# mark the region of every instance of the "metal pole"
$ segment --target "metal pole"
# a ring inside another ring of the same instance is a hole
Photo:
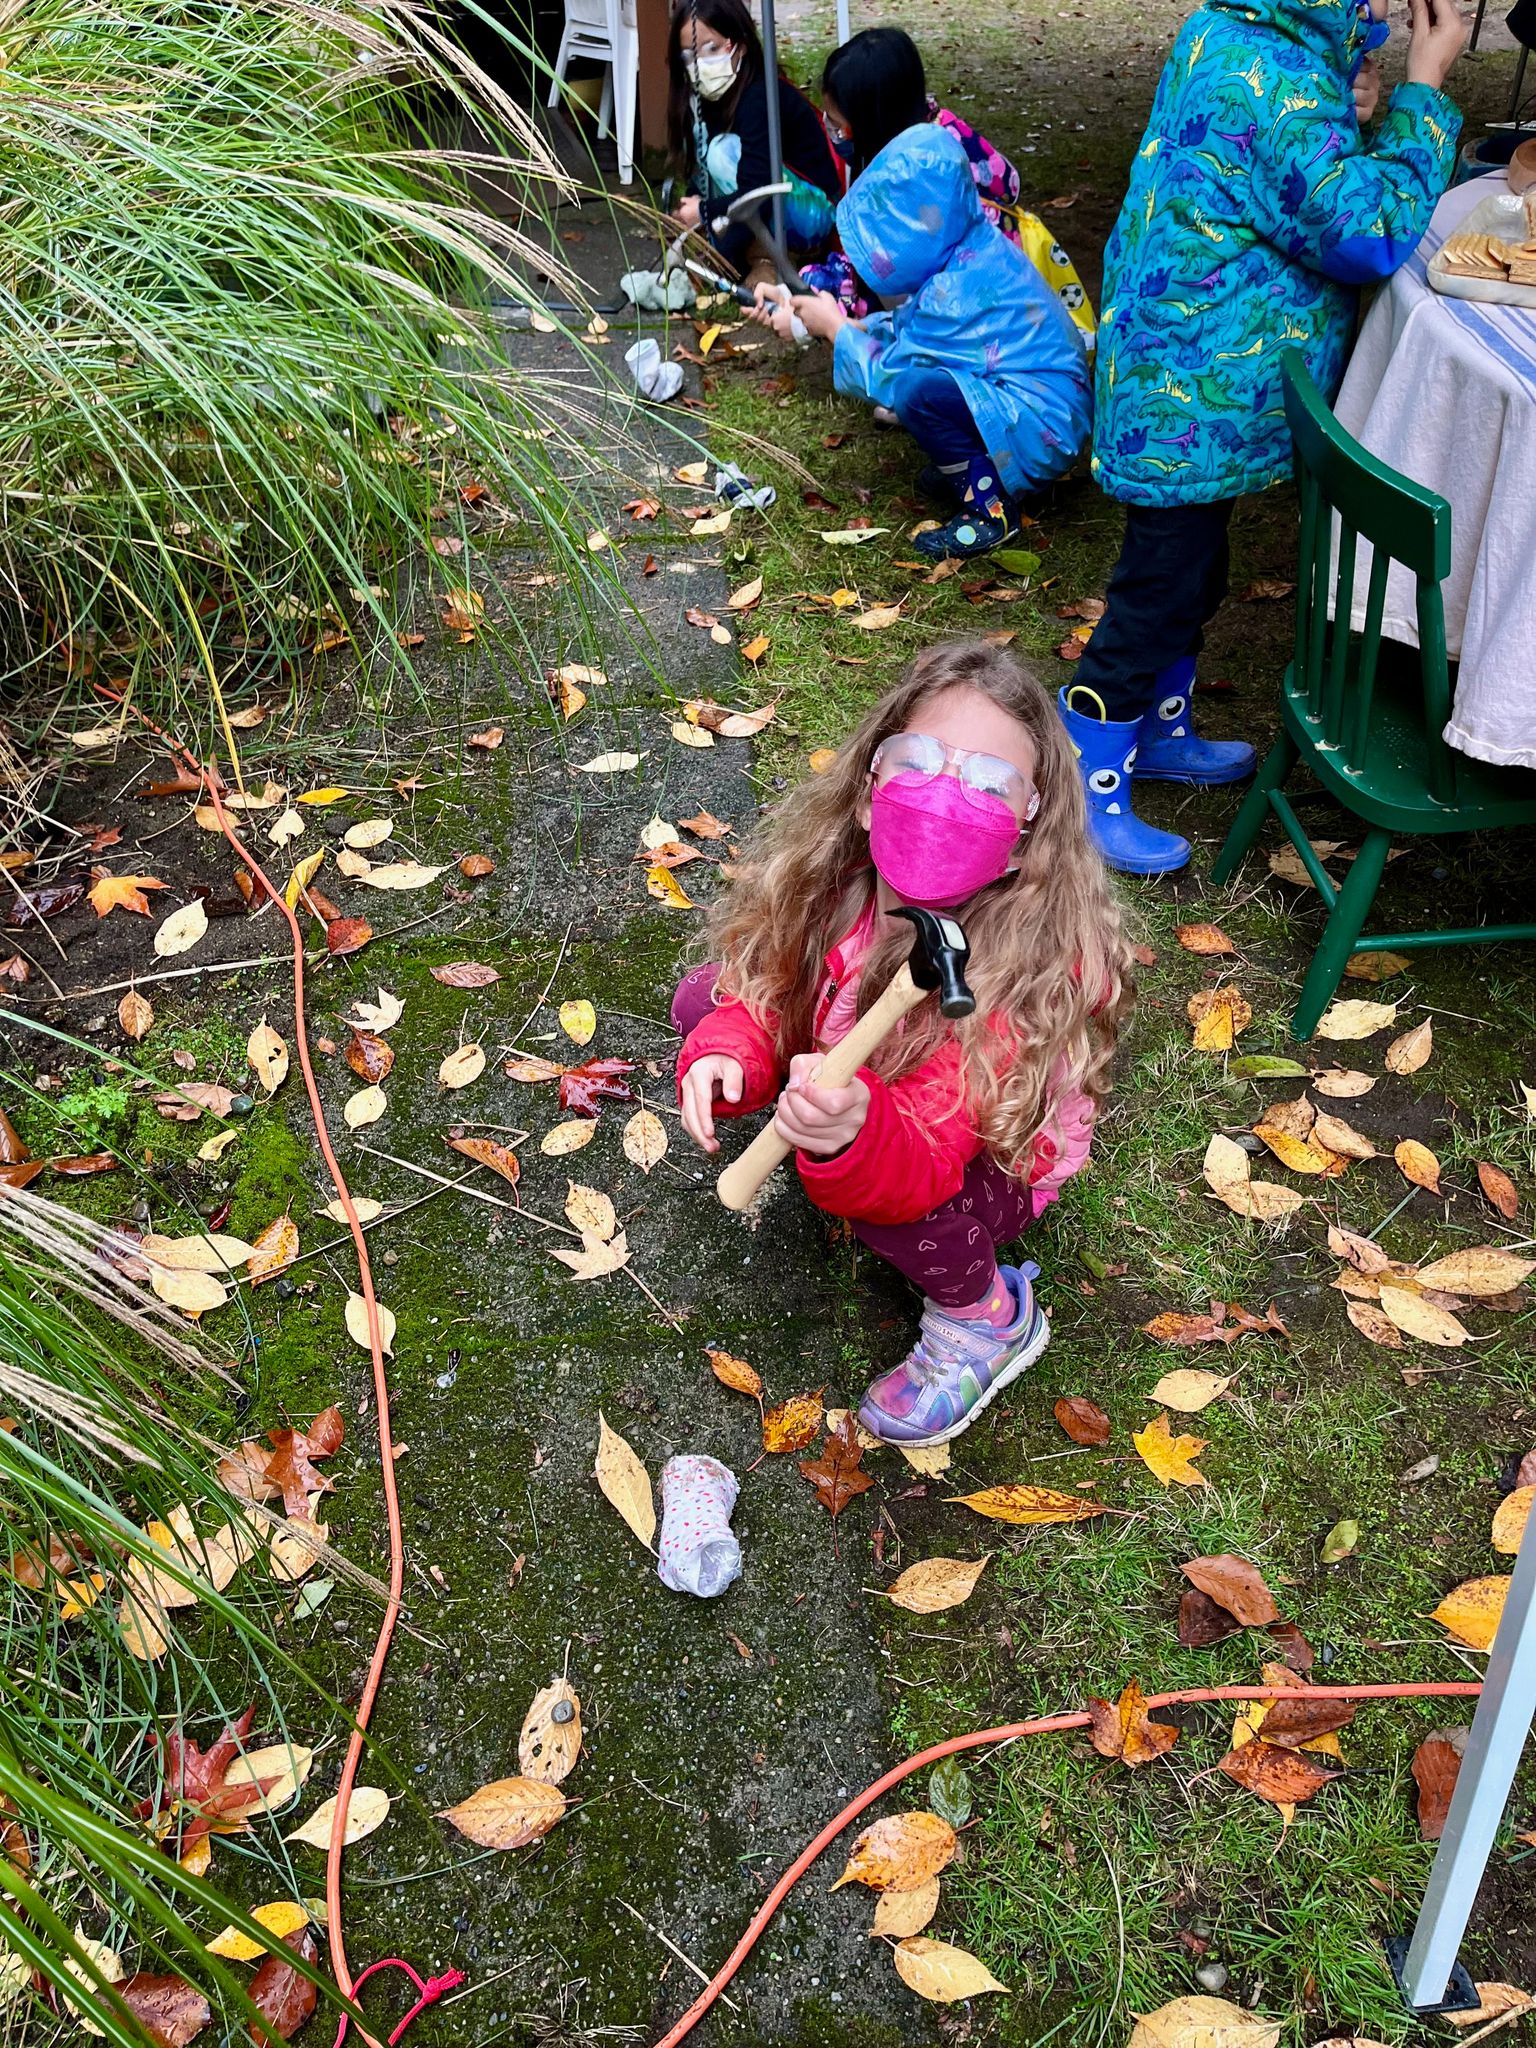
[[[846,43],[851,37],[850,12],[850,0],[836,0],[836,39],[839,47]],[[1488,0],[1480,0],[1481,6],[1486,6]]]
[[[1536,1706],[1536,1540],[1523,1542],[1515,1564],[1470,1733],[1424,1899],[1399,1977],[1407,2005],[1414,2010],[1445,2009],[1446,1992],[1456,1971],[1458,1950],[1491,1852]]]
[[[781,117],[778,89],[778,65],[774,0],[761,0],[761,30],[763,46],[770,174],[770,182],[778,185],[784,178],[782,146]],[[774,193],[771,203],[771,218],[775,237],[782,246],[784,240],[783,194]]]

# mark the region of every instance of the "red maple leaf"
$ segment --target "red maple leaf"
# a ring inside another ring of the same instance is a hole
[[[634,1071],[637,1063],[619,1058],[591,1058],[578,1066],[565,1069],[560,1075],[559,1092],[561,1107],[578,1116],[593,1118],[597,1116],[604,1101],[630,1102],[634,1099],[630,1086],[622,1077]]]
[[[163,1812],[172,1816],[164,1837],[164,1846],[178,1858],[188,1845],[217,1828],[220,1832],[239,1831],[282,1775],[226,1786],[225,1775],[242,1750],[255,1716],[254,1704],[227,1727],[205,1753],[176,1726],[162,1740],[154,1730],[145,1737],[151,1747],[163,1749],[164,1769],[158,1797],[139,1802],[137,1816],[146,1822]]]
[[[800,1461],[799,1471],[814,1485],[821,1503],[835,1520],[847,1503],[874,1484],[871,1476],[860,1469],[863,1450],[857,1439],[851,1414],[844,1413],[836,1430],[827,1433],[819,1459]]]

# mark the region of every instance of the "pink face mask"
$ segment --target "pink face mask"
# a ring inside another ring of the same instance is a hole
[[[963,790],[955,775],[942,774],[931,777],[899,774],[871,790],[870,855],[879,874],[906,901],[935,908],[956,906],[1005,873],[1020,836],[1020,824],[1011,806],[997,795]]]

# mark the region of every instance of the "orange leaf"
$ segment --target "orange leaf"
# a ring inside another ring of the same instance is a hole
[[[762,1419],[762,1434],[765,1451],[775,1453],[785,1453],[800,1450],[808,1444],[821,1426],[824,1411],[823,1388],[813,1392],[794,1396],[765,1412]]]
[[[763,1391],[763,1385],[760,1375],[748,1362],[722,1350],[707,1347],[706,1351],[713,1373],[720,1382],[732,1390],[760,1399]]]
[[[297,1257],[300,1246],[299,1232],[291,1217],[285,1214],[274,1220],[254,1242],[246,1270],[253,1286],[278,1276]]]
[[[104,918],[115,908],[122,908],[146,916],[150,915],[150,906],[144,890],[161,890],[167,885],[151,876],[103,874],[97,879],[89,892],[88,898],[99,919]]]
[[[1175,936],[1182,947],[1192,953],[1205,956],[1219,956],[1236,954],[1237,948],[1221,929],[1210,922],[1175,926]]]
[[[1324,1768],[1309,1755],[1257,1738],[1230,1752],[1216,1768],[1273,1805],[1290,1808],[1305,1802],[1341,1774]]]
[[[1166,1752],[1178,1739],[1179,1730],[1171,1724],[1150,1721],[1144,1695],[1138,1681],[1132,1680],[1124,1689],[1117,1703],[1090,1696],[1085,1703],[1091,1719],[1090,1734],[1094,1749],[1102,1756],[1124,1762],[1129,1768],[1139,1768]]]
[[[511,1149],[488,1138],[451,1136],[446,1141],[451,1148],[495,1172],[511,1185],[516,1185],[520,1175],[519,1161]]]

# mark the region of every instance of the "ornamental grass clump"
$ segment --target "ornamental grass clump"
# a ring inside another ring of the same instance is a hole
[[[226,1363],[132,1276],[132,1240],[14,1187],[0,1199],[0,2025],[6,2041],[97,2034],[128,2048],[150,2041],[243,2040],[254,2021],[250,1972],[208,1955],[207,1942],[231,1920],[262,1936],[232,1900],[298,1899],[315,1887],[313,1869],[296,1871],[281,1836],[294,1822],[205,1791],[193,1768],[231,1724],[247,1753],[262,1743],[315,1743],[344,1729],[345,1714],[280,1646],[294,1592],[266,1569],[263,1538],[274,1517],[220,1483],[215,1428],[237,1389]],[[292,1960],[334,2002],[322,1960]],[[242,1563],[228,1574],[220,1561],[238,1535]],[[372,1582],[336,1560],[365,1595]]]
[[[378,578],[446,532],[471,504],[519,540],[548,542],[572,570],[596,578],[583,538],[590,522],[572,502],[552,451],[585,438],[557,379],[531,384],[508,364],[491,299],[531,300],[530,258],[545,275],[553,260],[524,242],[524,231],[568,188],[532,122],[437,28],[435,12],[390,0],[0,0],[0,679],[44,681],[62,665],[94,675],[204,676],[318,639],[342,606],[391,626]],[[474,204],[470,180],[494,175],[507,222]],[[479,154],[435,144],[447,132],[485,138]]]

